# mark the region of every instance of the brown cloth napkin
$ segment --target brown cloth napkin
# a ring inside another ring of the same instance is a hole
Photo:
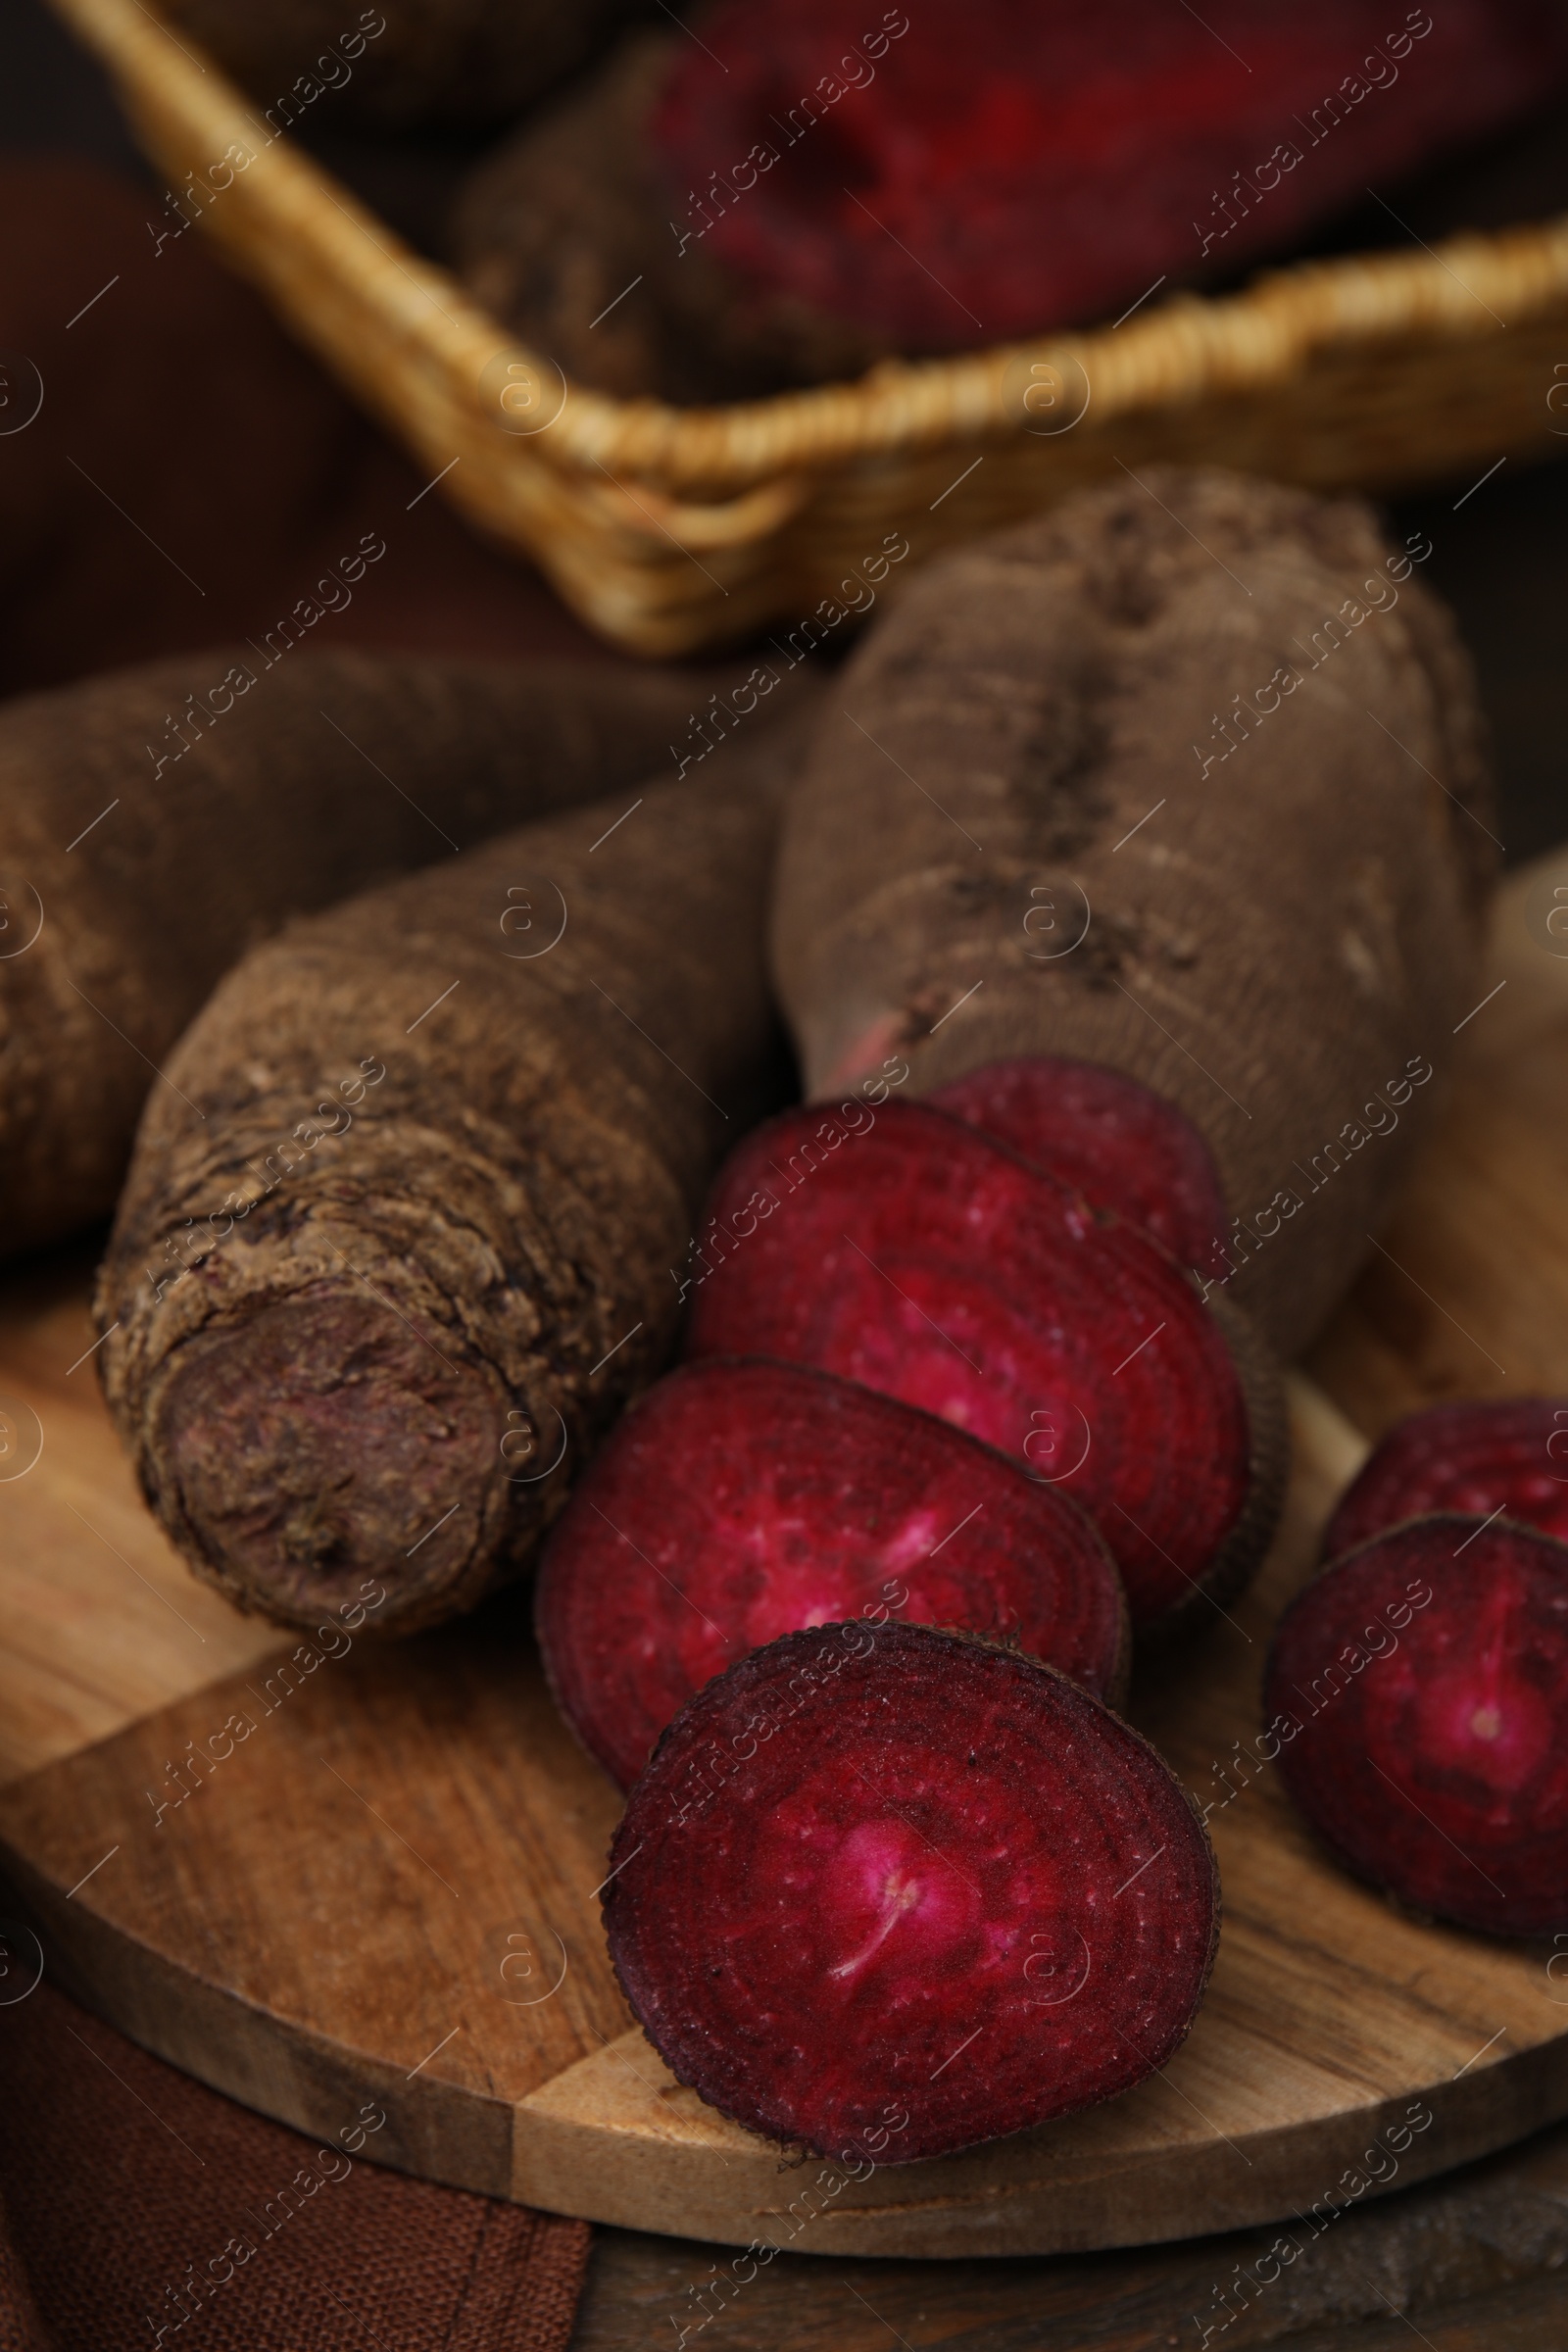
[[[13,2249],[5,2208],[0,2203],[0,2352],[49,2352],[27,2279]]]
[[[25,2000],[0,2007],[0,2185],[12,2236],[0,2230],[0,2352],[120,2352],[139,2344],[217,2352],[565,2352],[590,2244],[588,2226],[415,2180],[349,2153],[340,2134],[307,2139],[198,2085],[41,1984]]]

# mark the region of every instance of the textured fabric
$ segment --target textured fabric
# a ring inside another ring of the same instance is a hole
[[[306,2139],[194,2083],[42,1984],[25,2000],[0,2009],[0,2184],[13,2232],[9,2248],[0,2236],[0,2352],[114,2352],[136,2344],[189,2347],[199,2352],[564,2352],[589,2250],[587,2226],[419,2181],[365,2160],[374,2150],[375,2103],[353,2099],[337,2132]]]
[[[0,2352],[49,2352],[27,2278],[13,2246],[4,2206],[0,2202]]]

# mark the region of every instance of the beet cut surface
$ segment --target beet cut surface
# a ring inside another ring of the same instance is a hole
[[[1536,1397],[1513,1400],[1471,1400],[1443,1403],[1407,1418],[1383,1439],[1342,1499],[1325,1535],[1324,1556],[1332,1559],[1408,1519],[1438,1511],[1462,1512],[1485,1520],[1496,1513],[1568,1541],[1568,1402]]]
[[[985,343],[1113,311],[1160,279],[1242,266],[1457,140],[1479,136],[1537,103],[1564,72],[1564,33],[1539,0],[1445,0],[1412,39],[1404,12],[1357,0],[1322,0],[1308,13],[1248,0],[1210,0],[1198,12],[1160,0],[1124,0],[1112,11],[1088,0],[934,0],[887,12],[835,0],[802,0],[774,15],[735,0],[707,19],[702,43],[681,43],[651,127],[668,180],[673,227],[701,237],[748,289],[862,325],[912,351]]]
[[[1217,1932],[1217,1885],[1207,1839],[1177,1780],[1143,1738],[1060,1673],[1004,1650],[920,1626],[858,1624],[788,1634],[710,1681],[677,1715],[634,1789],[612,1848],[604,1908],[612,1959],[632,2009],[678,2079],[751,2130],[838,2158],[872,2148],[886,2164],[948,2153],[1116,2096],[1163,2065],[1189,2030],[1208,1977]]]
[[[1275,1388],[1250,1360],[1248,1396],[1216,1320],[1176,1266],[1145,1237],[961,1122],[918,1104],[854,1102],[790,1112],[747,1137],[720,1170],[702,1246],[712,1265],[697,1287],[687,1343],[690,1355],[760,1353],[820,1366],[933,1412],[1019,1459],[1029,1474],[1061,1488],[1094,1519],[1124,1578],[1135,1636],[1160,1626],[1203,1590],[1234,1591],[1257,1562],[1276,1517],[1284,1457]]]
[[[1354,1873],[1425,1912],[1494,1934],[1531,1936],[1568,1930],[1568,1547],[1533,1531],[1442,1513],[1406,1524],[1342,1557],[1301,1593],[1280,1622],[1264,1686],[1266,1713],[1281,1739],[1280,1768],[1290,1794],[1314,1829]]]
[[[984,1132],[1082,1194],[1093,1207],[1109,1209],[1149,1234],[1182,1265],[1223,1277],[1228,1270],[1222,1250],[1229,1226],[1219,1179],[1209,1149],[1192,1122],[1170,1102],[1137,1080],[1097,1063],[1063,1056],[1028,1055],[987,1064],[934,1090],[923,1100]]]
[[[715,1358],[662,1380],[626,1415],[592,1463],[552,1533],[538,1578],[536,1615],[542,1653],[557,1699],[583,1742],[625,1788],[641,1771],[660,1734],[693,1691],[744,1654],[789,1631],[877,1613],[1006,1638],[1113,1701],[1125,1675],[1128,1612],[1119,1578],[1102,1542],[1079,1508],[1004,1456],[934,1417],[824,1372],[770,1361]]]

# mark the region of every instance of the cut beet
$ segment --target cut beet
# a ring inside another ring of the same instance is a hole
[[[718,1358],[685,1368],[658,1384],[621,1422],[575,1490],[551,1537],[538,1579],[536,1615],[543,1656],[558,1701],[589,1750],[627,1788],[684,1700],[725,1667],[785,1632],[857,1617],[954,1626],[1014,1642],[1112,1702],[1120,1695],[1127,1651],[1126,1598],[1107,1550],[1086,1516],[1061,1494],[1029,1478],[1013,1461],[928,1414],[823,1372],[766,1360]]]
[[[1308,1822],[1352,1871],[1423,1911],[1492,1933],[1528,1936],[1568,1930],[1568,1547],[1530,1530],[1439,1513],[1408,1523],[1342,1557],[1299,1595],[1280,1624],[1269,1661],[1264,1700],[1286,1786]]]
[[[1109,1209],[1148,1233],[1181,1264],[1223,1279],[1229,1270],[1223,1247],[1229,1229],[1224,1198],[1211,1152],[1196,1127],[1175,1105],[1131,1076],[1097,1063],[1064,1056],[1027,1055],[989,1063],[930,1092],[925,1101],[990,1135],[1082,1194],[1094,1207]]]
[[[1161,2067],[1188,2032],[1207,1981],[1217,1931],[1217,1885],[1207,1839],[1182,1788],[1146,1740],[1063,1675],[1015,1653],[921,1626],[860,1623],[788,1634],[711,1680],[676,1716],[633,1791],[612,1849],[604,1907],[612,1957],[631,2007],[673,2072],[714,2106],[756,2131],[837,2158],[868,2153],[886,2164],[944,2154],[1110,2098]]]
[[[799,0],[777,12],[732,0],[705,23],[703,42],[680,43],[651,130],[667,178],[672,231],[729,266],[744,303],[769,293],[803,313],[855,321],[912,351],[989,342],[1113,311],[1155,282],[1242,265],[1456,141],[1479,136],[1539,103],[1564,73],[1564,28],[1542,0],[1452,0],[1395,28],[1369,0],[1321,0],[1309,13],[1244,0],[1206,0],[1200,11],[1160,0],[1076,0],[1044,9],[1021,0],[931,0],[873,19],[840,0]]]
[[[1220,1321],[1154,1243],[975,1130],[925,1105],[849,1102],[789,1113],[754,1133],[731,1154],[714,1191],[688,1343],[692,1355],[756,1352],[817,1365],[935,1413],[1019,1459],[1032,1476],[1063,1489],[1093,1517],[1124,1577],[1135,1634],[1144,1634],[1237,1589],[1259,1560],[1278,1512],[1286,1447],[1277,1382],[1239,1316]]]
[[[1380,1443],[1339,1504],[1325,1536],[1324,1554],[1330,1559],[1411,1518],[1434,1512],[1460,1512],[1488,1520],[1497,1513],[1568,1542],[1568,1402],[1537,1397],[1514,1400],[1451,1401],[1415,1414],[1398,1425]]]

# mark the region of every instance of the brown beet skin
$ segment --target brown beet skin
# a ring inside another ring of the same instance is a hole
[[[1207,1839],[1181,1785],[1138,1733],[1064,1676],[1024,1656],[923,1627],[858,1623],[795,1632],[759,1649],[705,1686],[676,1716],[633,1790],[611,1851],[603,1905],[612,1957],[632,2010],[673,2072],[710,2103],[756,2132],[847,2161],[854,2152],[890,2164],[949,2153],[1114,2097],[1164,2065],[1190,2028],[1207,1982],[1218,1931],[1218,1886]]]
[[[716,1358],[671,1373],[631,1408],[596,1456],[549,1537],[536,1587],[536,1623],[552,1689],[581,1740],[624,1788],[632,1784],[683,1700],[734,1660],[785,1632],[858,1616],[954,1626],[1010,1641],[1114,1702],[1122,1693],[1129,1646],[1125,1593],[1107,1550],[1084,1514],[1062,1494],[935,1417],[824,1372],[770,1360]]]
[[[773,895],[773,969],[811,1095],[833,1099],[894,1054],[907,1060],[912,1095],[1024,1054],[1065,1054],[1126,1072],[1176,1104],[1209,1144],[1225,1190],[1228,1289],[1286,1356],[1312,1336],[1356,1269],[1429,1117],[1456,1027],[1477,1004],[1481,920],[1495,853],[1470,667],[1446,614],[1420,581],[1429,542],[1391,548],[1365,507],[1213,470],[1138,467],[1138,477],[1073,496],[1036,521],[964,547],[914,577],[843,669],[788,812]]]
[[[179,1036],[234,960],[289,919],[526,820],[594,798],[654,765],[690,710],[688,681],[540,663],[506,664],[315,651],[287,641],[271,657],[250,645],[159,662],[11,702],[0,715],[0,1251],[45,1242],[113,1211],[147,1091],[173,1099],[159,1075]]]
[[[521,831],[308,920],[239,963],[181,1043],[149,1105],[97,1293],[104,1388],[150,1502],[192,1565],[244,1606],[303,1625],[372,1572],[387,1589],[377,1627],[405,1632],[460,1611],[525,1565],[595,1443],[668,1348],[691,1217],[728,1126],[747,1122],[776,1041],[760,950],[760,910],[779,794],[798,732],[763,723],[688,784],[661,784]]]

